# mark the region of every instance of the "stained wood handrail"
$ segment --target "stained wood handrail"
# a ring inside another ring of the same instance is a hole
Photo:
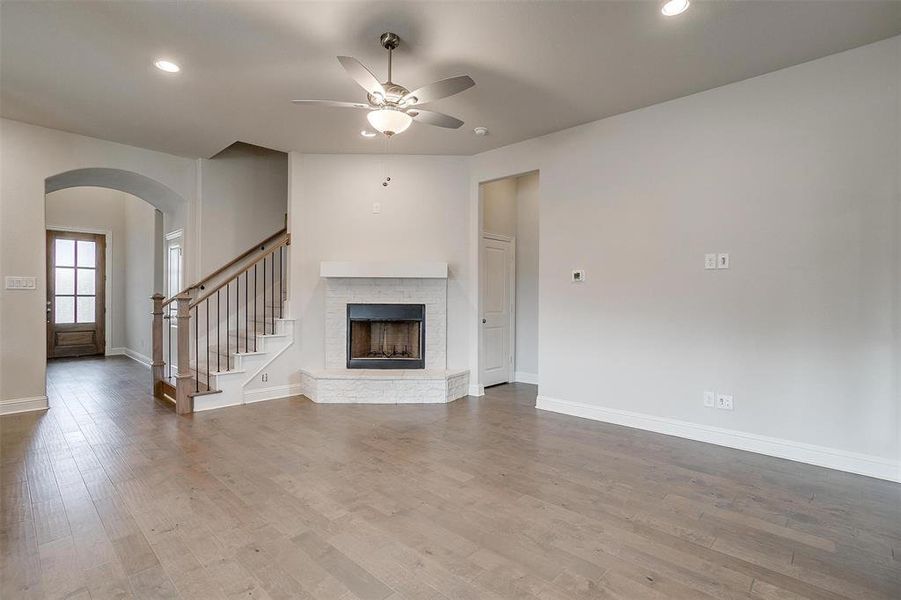
[[[271,242],[271,240],[284,236],[286,240],[288,239],[287,228],[284,228],[255,244],[239,255],[227,263],[207,275],[196,282],[188,286],[173,296],[167,299],[163,302],[162,306],[165,307],[174,302],[177,297],[182,294],[188,293],[192,290],[202,287],[204,283],[217,276],[255,252],[261,252],[267,249],[266,244]],[[284,245],[284,239],[280,245]],[[221,288],[220,285],[217,289]]]
[[[266,248],[266,252],[249,263],[234,276],[222,282],[214,288],[206,291],[196,299],[192,300],[189,308],[193,308],[223,288],[243,273],[259,263],[276,250],[281,247],[290,245],[290,235],[286,234],[284,238],[273,245]]]

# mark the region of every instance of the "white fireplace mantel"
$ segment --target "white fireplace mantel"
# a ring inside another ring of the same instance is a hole
[[[322,261],[320,265],[320,277],[325,278],[413,278],[436,279],[447,279],[448,273],[448,266],[446,262],[368,262],[346,261]]]

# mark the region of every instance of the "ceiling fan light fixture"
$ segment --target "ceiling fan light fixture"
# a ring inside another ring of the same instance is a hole
[[[661,9],[662,14],[666,16],[676,16],[686,11],[690,5],[690,0],[670,0],[664,4]]]
[[[371,111],[367,114],[367,119],[374,129],[390,137],[390,136],[403,132],[408,128],[412,122],[411,116],[401,111],[390,108],[384,108]]]

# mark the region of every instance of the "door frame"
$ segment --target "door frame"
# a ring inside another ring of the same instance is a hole
[[[477,295],[478,303],[478,371],[479,385],[484,387],[483,374],[483,362],[485,354],[483,350],[483,328],[481,322],[483,315],[483,308],[482,293],[485,288],[484,284],[483,255],[483,240],[487,239],[509,243],[511,252],[511,262],[508,279],[510,294],[510,304],[508,312],[508,320],[509,334],[508,339],[510,359],[508,363],[508,383],[513,383],[515,379],[515,366],[516,354],[515,350],[516,308],[516,237],[486,231],[482,231],[479,236],[478,253],[478,291]]]
[[[105,239],[104,268],[105,272],[104,293],[104,356],[124,354],[124,348],[114,348],[111,344],[113,333],[111,322],[113,309],[112,302],[113,276],[112,259],[113,232],[108,229],[85,227],[54,225],[47,223],[45,227],[45,237],[48,231],[60,231],[64,232],[103,235]],[[49,253],[45,258],[45,273],[50,259]],[[45,351],[45,361],[50,358],[46,354],[49,350]]]

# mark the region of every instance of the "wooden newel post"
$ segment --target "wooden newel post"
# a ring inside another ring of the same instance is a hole
[[[183,293],[176,297],[177,313],[177,360],[176,391],[176,411],[179,415],[193,413],[193,397],[189,395],[194,391],[193,378],[190,368],[190,304],[191,298],[189,294]]]
[[[163,358],[163,309],[162,305],[164,298],[163,294],[156,293],[151,298],[153,303],[152,316],[152,354],[151,358],[152,382],[153,395],[158,398],[161,393],[161,388],[165,364]]]

